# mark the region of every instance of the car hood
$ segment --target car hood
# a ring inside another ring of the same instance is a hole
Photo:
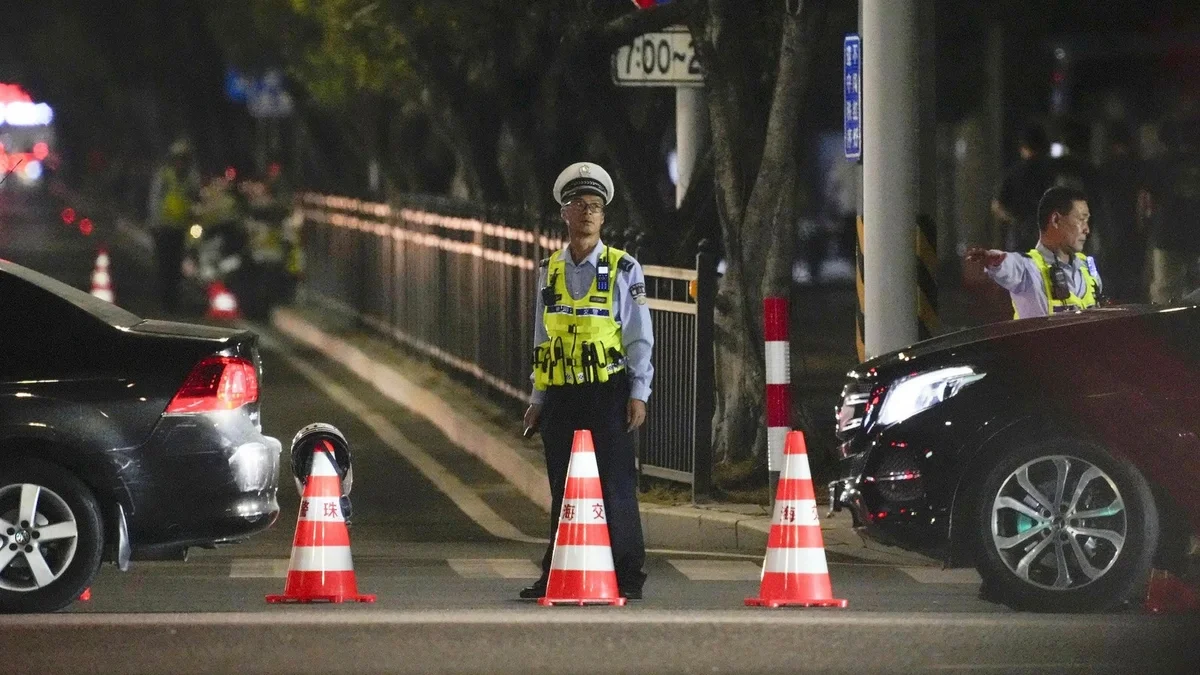
[[[989,343],[1045,331],[1059,330],[1069,326],[1078,326],[1119,320],[1166,311],[1194,311],[1198,308],[1194,306],[1166,308],[1148,305],[1127,305],[1069,313],[1052,316],[999,322],[958,331],[914,344],[905,348],[881,355],[865,362],[850,371],[850,377],[863,380],[891,377],[898,370],[912,370],[921,364],[913,362],[932,358],[939,361],[952,359],[955,351],[973,351]]]

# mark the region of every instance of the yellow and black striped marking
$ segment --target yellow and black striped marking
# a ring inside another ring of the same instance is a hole
[[[918,294],[917,301],[918,323],[918,336],[921,341],[935,336],[940,328],[940,321],[937,312],[937,280],[938,258],[936,248],[937,237],[936,226],[932,218],[922,214],[918,219],[917,246],[918,263],[917,268]],[[860,287],[860,309],[862,293]]]
[[[856,344],[857,354],[860,362],[866,361],[865,342],[865,316],[864,265],[864,224],[861,214],[856,219],[856,286],[857,298],[856,321]]]

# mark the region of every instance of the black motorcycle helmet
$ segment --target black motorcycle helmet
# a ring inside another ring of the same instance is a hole
[[[334,426],[326,423],[315,423],[302,428],[293,439],[291,446],[291,462],[293,474],[301,484],[305,482],[311,471],[314,451],[319,448],[332,449],[334,461],[340,479],[344,481],[351,467],[351,456],[348,442],[342,433]]]

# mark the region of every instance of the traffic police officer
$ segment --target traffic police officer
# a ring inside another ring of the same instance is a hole
[[[1098,305],[1101,299],[1102,283],[1093,258],[1084,254],[1082,250],[1090,231],[1090,216],[1085,193],[1073,187],[1057,186],[1047,190],[1039,201],[1038,210],[1040,237],[1037,246],[1026,253],[1014,254],[975,247],[967,250],[966,257],[969,262],[983,263],[986,274],[1010,293],[1014,308],[1014,319],[1044,316],[1063,311],[1086,309]]]
[[[541,598],[545,593],[575,430],[591,430],[603,493],[619,591],[628,599],[642,598],[645,550],[638,506],[633,431],[644,422],[653,372],[651,361],[653,336],[642,268],[630,254],[605,244],[600,238],[605,206],[613,200],[614,186],[608,173],[595,163],[579,162],[564,169],[552,188],[568,232],[569,244],[540,263],[535,315],[533,393],[524,418],[526,430],[541,429],[551,494],[551,541],[544,555],[540,580],[520,592],[522,598]]]

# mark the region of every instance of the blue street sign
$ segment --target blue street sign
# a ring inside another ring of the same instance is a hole
[[[239,103],[245,103],[252,83],[240,72],[231,68],[227,70],[225,81],[225,91],[227,96],[232,102]]]
[[[843,53],[844,73],[844,152],[847,159],[860,159],[862,154],[862,115],[861,92],[861,40],[858,34],[852,33],[845,36]]]

